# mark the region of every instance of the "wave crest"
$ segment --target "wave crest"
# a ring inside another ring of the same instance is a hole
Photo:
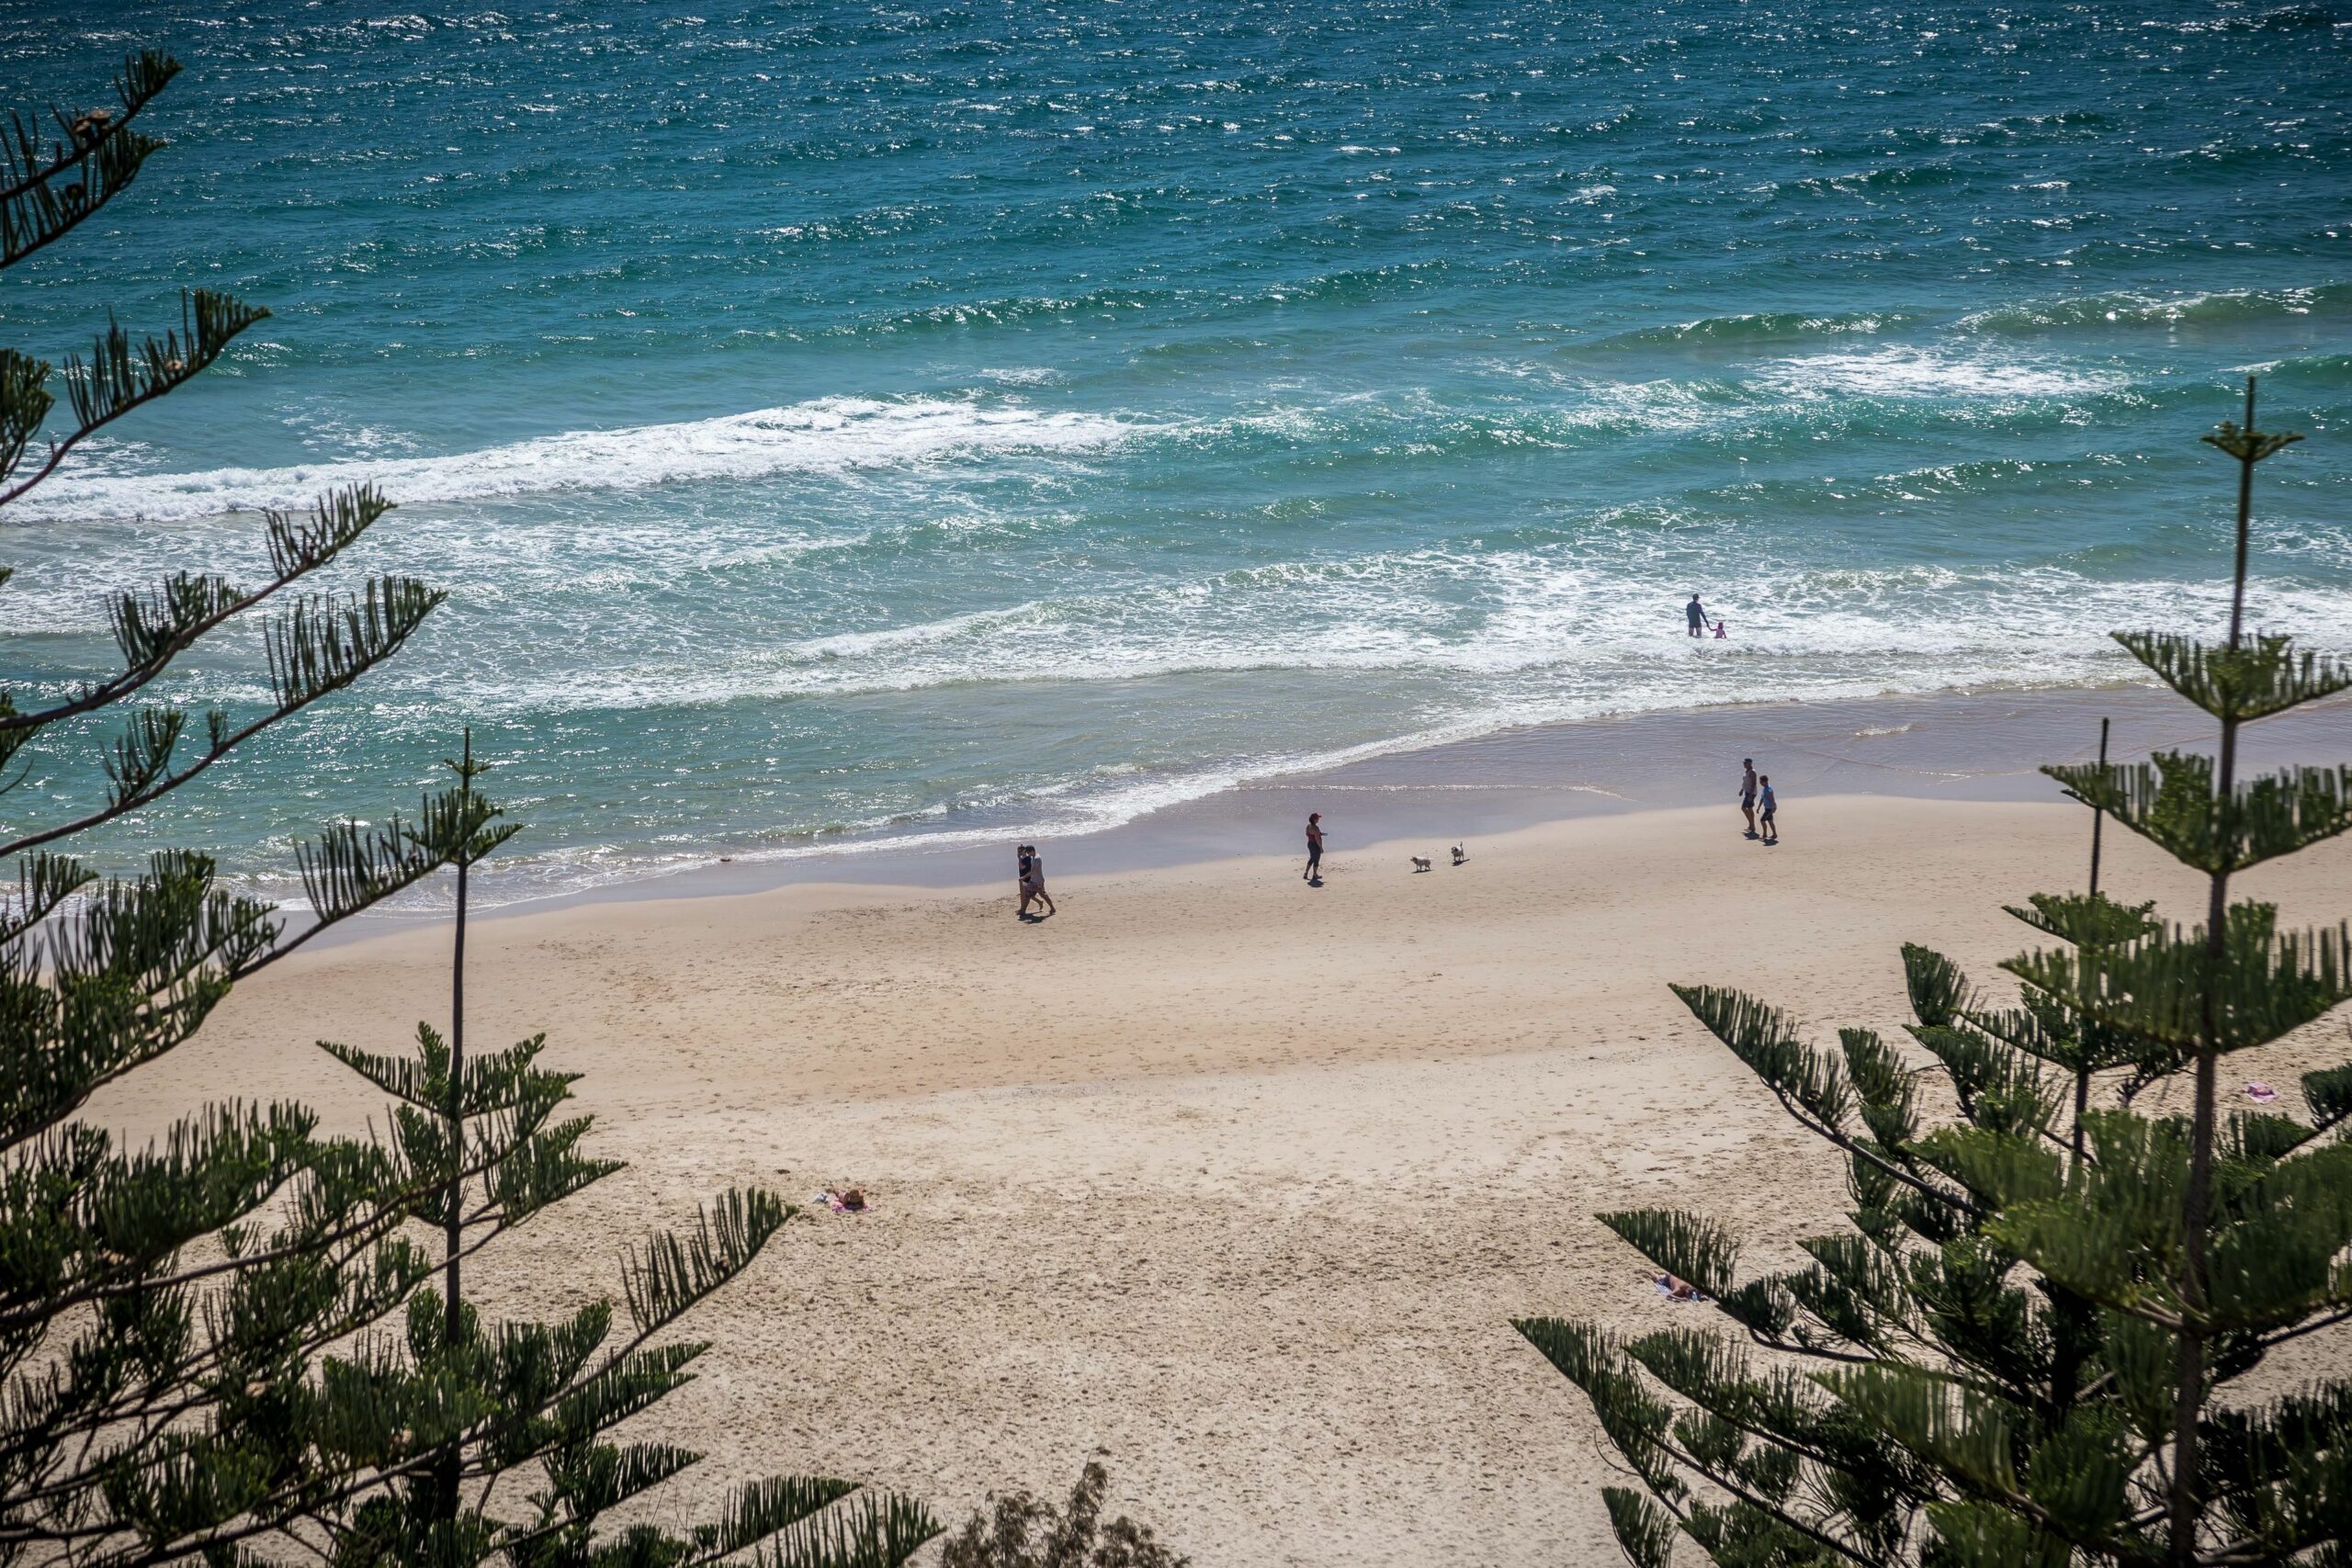
[[[173,473],[62,472],[19,504],[19,517],[53,520],[129,517],[176,522],[231,512],[302,507],[322,490],[371,481],[402,503],[449,502],[571,491],[639,490],[676,481],[752,479],[790,471],[843,471],[1014,453],[1100,450],[1127,439],[1137,428],[1113,417],[957,399],[917,398],[891,400],[834,397],[693,422],[557,434],[467,453]]]
[[[2135,326],[2162,327],[2223,325],[2312,315],[2319,312],[2352,310],[2352,283],[2336,283],[2303,288],[2213,292],[2165,298],[2129,292],[2097,295],[1987,310],[1962,318],[1961,327],[1988,333],[2018,335],[2083,327]]]

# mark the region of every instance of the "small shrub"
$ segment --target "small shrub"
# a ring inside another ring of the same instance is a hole
[[[1122,1516],[1105,1525],[1100,1522],[1107,1473],[1100,1463],[1089,1461],[1062,1509],[1022,1491],[1003,1496],[991,1493],[987,1505],[977,1510],[946,1546],[942,1568],[1189,1568],[1190,1561],[1158,1542],[1151,1530]]]

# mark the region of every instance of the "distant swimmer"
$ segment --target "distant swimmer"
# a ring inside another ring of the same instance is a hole
[[[1709,618],[1701,603],[1700,595],[1694,592],[1686,608],[1689,635],[1693,638],[1702,637]]]
[[[1716,640],[1724,640],[1727,637],[1725,624],[1722,619],[1718,619],[1714,622],[1713,636]]]

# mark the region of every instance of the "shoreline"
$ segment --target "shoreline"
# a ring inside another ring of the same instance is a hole
[[[682,866],[650,866],[584,886],[518,893],[499,886],[496,863],[476,873],[476,919],[496,919],[613,902],[730,897],[812,884],[945,889],[980,887],[1009,880],[1010,846],[1032,839],[1045,848],[1053,878],[1194,865],[1243,855],[1292,853],[1306,811],[1322,810],[1337,847],[1408,838],[1453,842],[1592,816],[1730,801],[1741,757],[1755,754],[1786,805],[1837,793],[1929,799],[2030,802],[2063,798],[2040,765],[2094,758],[2101,716],[2113,718],[2110,756],[2127,761],[2169,746],[2200,749],[2198,717],[2161,687],[2135,684],[1716,705],[1511,728],[1426,746],[1405,746],[1328,768],[1251,776],[1110,825],[1065,833],[1001,811],[1002,825],[895,829],[779,850],[711,850]],[[2249,734],[2251,766],[2271,759],[2321,761],[2350,757],[2323,705]],[[317,945],[337,945],[447,919],[447,908],[426,904],[368,913],[317,938]]]

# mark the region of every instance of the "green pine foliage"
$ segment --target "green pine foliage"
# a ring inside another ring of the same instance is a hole
[[[1699,1287],[1731,1333],[1672,1322],[1631,1337],[1571,1319],[1521,1318],[1518,1330],[1585,1394],[1626,1476],[1603,1497],[1623,1553],[1640,1568],[1664,1568],[1682,1540],[1726,1568],[1826,1568],[1830,1565],[2345,1564],[2352,1552],[2352,1381],[2335,1375],[2265,1399],[2245,1386],[2275,1348],[2352,1319],[2352,1064],[2303,1075],[2301,1115],[2220,1107],[2217,1062],[2312,1023],[2352,996],[2352,936],[2344,926],[2288,930],[2272,906],[2230,897],[2234,874],[2352,829],[2352,769],[2300,767],[2246,779],[2236,767],[2243,726],[2352,688],[2352,665],[2246,628],[2253,468],[2297,438],[2256,431],[2251,381],[2244,418],[2206,437],[2241,468],[2232,611],[2224,639],[2134,632],[2116,640],[2219,728],[2213,755],[2167,753],[2133,764],[2098,762],[2044,770],[2095,813],[2089,891],[2035,897],[2008,911],[2047,942],[2005,964],[2020,1000],[1998,1006],[1939,953],[1905,947],[1912,1052],[1863,1029],[1841,1030],[1835,1049],[1808,1043],[1790,1015],[1736,991],[1677,986],[1680,1000],[1846,1167],[1849,1228],[1801,1243],[1807,1263],[1779,1273],[1742,1274],[1736,1237],[1703,1216],[1657,1209],[1600,1216],[1657,1267]],[[2098,834],[2109,818],[2207,877],[2203,919],[2183,924],[2098,892]],[[2190,1115],[2148,1115],[2133,1108],[2151,1083],[2188,1081]]]
[[[1189,1561],[1158,1541],[1152,1530],[1123,1516],[1105,1523],[1101,1517],[1108,1473],[1099,1462],[1088,1461],[1064,1506],[1057,1507],[1023,1491],[991,1496],[945,1544],[941,1568],[1188,1568]]]
[[[655,1234],[628,1252],[621,1271],[623,1314],[601,1298],[558,1322],[484,1322],[464,1294],[465,1264],[506,1234],[621,1167],[582,1152],[591,1118],[561,1115],[577,1077],[542,1066],[543,1035],[493,1053],[467,1055],[463,993],[468,891],[471,870],[516,831],[475,784],[484,772],[467,737],[451,787],[427,801],[422,819],[449,836],[457,890],[449,1034],[419,1024],[414,1053],[390,1056],[323,1041],[321,1047],[390,1097],[390,1156],[405,1179],[406,1218],[438,1242],[429,1266],[409,1258],[402,1317],[324,1357],[308,1386],[338,1417],[322,1435],[321,1472],[374,1477],[289,1523],[283,1535],[338,1568],[504,1563],[522,1568],[613,1563],[689,1565],[729,1561],[769,1568],[887,1568],[908,1559],[939,1527],[921,1506],[897,1496],[861,1497],[855,1483],[818,1477],[769,1477],[736,1487],[717,1519],[678,1529],[652,1522],[631,1502],[698,1462],[700,1454],[666,1443],[619,1440],[612,1430],[686,1382],[708,1342],[675,1338],[671,1330],[691,1308],[742,1273],[796,1212],[764,1190],[730,1190],[705,1207],[684,1234]]]
[[[615,1440],[611,1429],[682,1383],[706,1346],[675,1337],[680,1315],[746,1269],[791,1213],[763,1191],[727,1193],[684,1235],[653,1236],[624,1260],[625,1319],[599,1302],[554,1325],[483,1323],[461,1294],[463,1258],[613,1168],[582,1150],[587,1120],[561,1115],[572,1077],[541,1066],[539,1041],[466,1059],[459,989],[448,1041],[424,1028],[413,1058],[328,1047],[394,1100],[388,1140],[329,1138],[298,1104],[208,1106],[138,1149],[80,1119],[93,1094],[191,1038],[233,987],[326,930],[448,866],[460,877],[513,830],[478,792],[469,749],[454,786],[428,795],[416,818],[334,825],[296,851],[312,918],[290,927],[270,905],[223,887],[208,855],[158,849],[135,874],[105,875],[71,852],[75,840],[160,803],[260,734],[392,657],[442,599],[414,579],[378,575],[349,592],[313,592],[305,581],[358,547],[391,503],[364,484],[324,495],[306,516],[266,515],[268,571],[253,583],[187,570],[107,603],[118,658],[65,690],[0,693],[0,857],[15,874],[0,908],[0,1562],[397,1563],[889,1565],[904,1561],[936,1526],[903,1499],[850,1500],[850,1483],[793,1477],[741,1485],[711,1521],[673,1529],[604,1520],[695,1460],[674,1447]],[[87,436],[198,375],[266,311],[198,289],[175,329],[137,341],[117,324],[61,365],[0,347],[0,510],[42,482]],[[149,51],[126,60],[107,108],[11,116],[0,138],[0,271],[44,251],[121,194],[164,142],[146,133],[148,111],[180,67]],[[232,621],[259,622],[270,696],[243,716],[156,697],[159,677]],[[92,781],[87,803],[65,811],[15,791],[34,768]]]

